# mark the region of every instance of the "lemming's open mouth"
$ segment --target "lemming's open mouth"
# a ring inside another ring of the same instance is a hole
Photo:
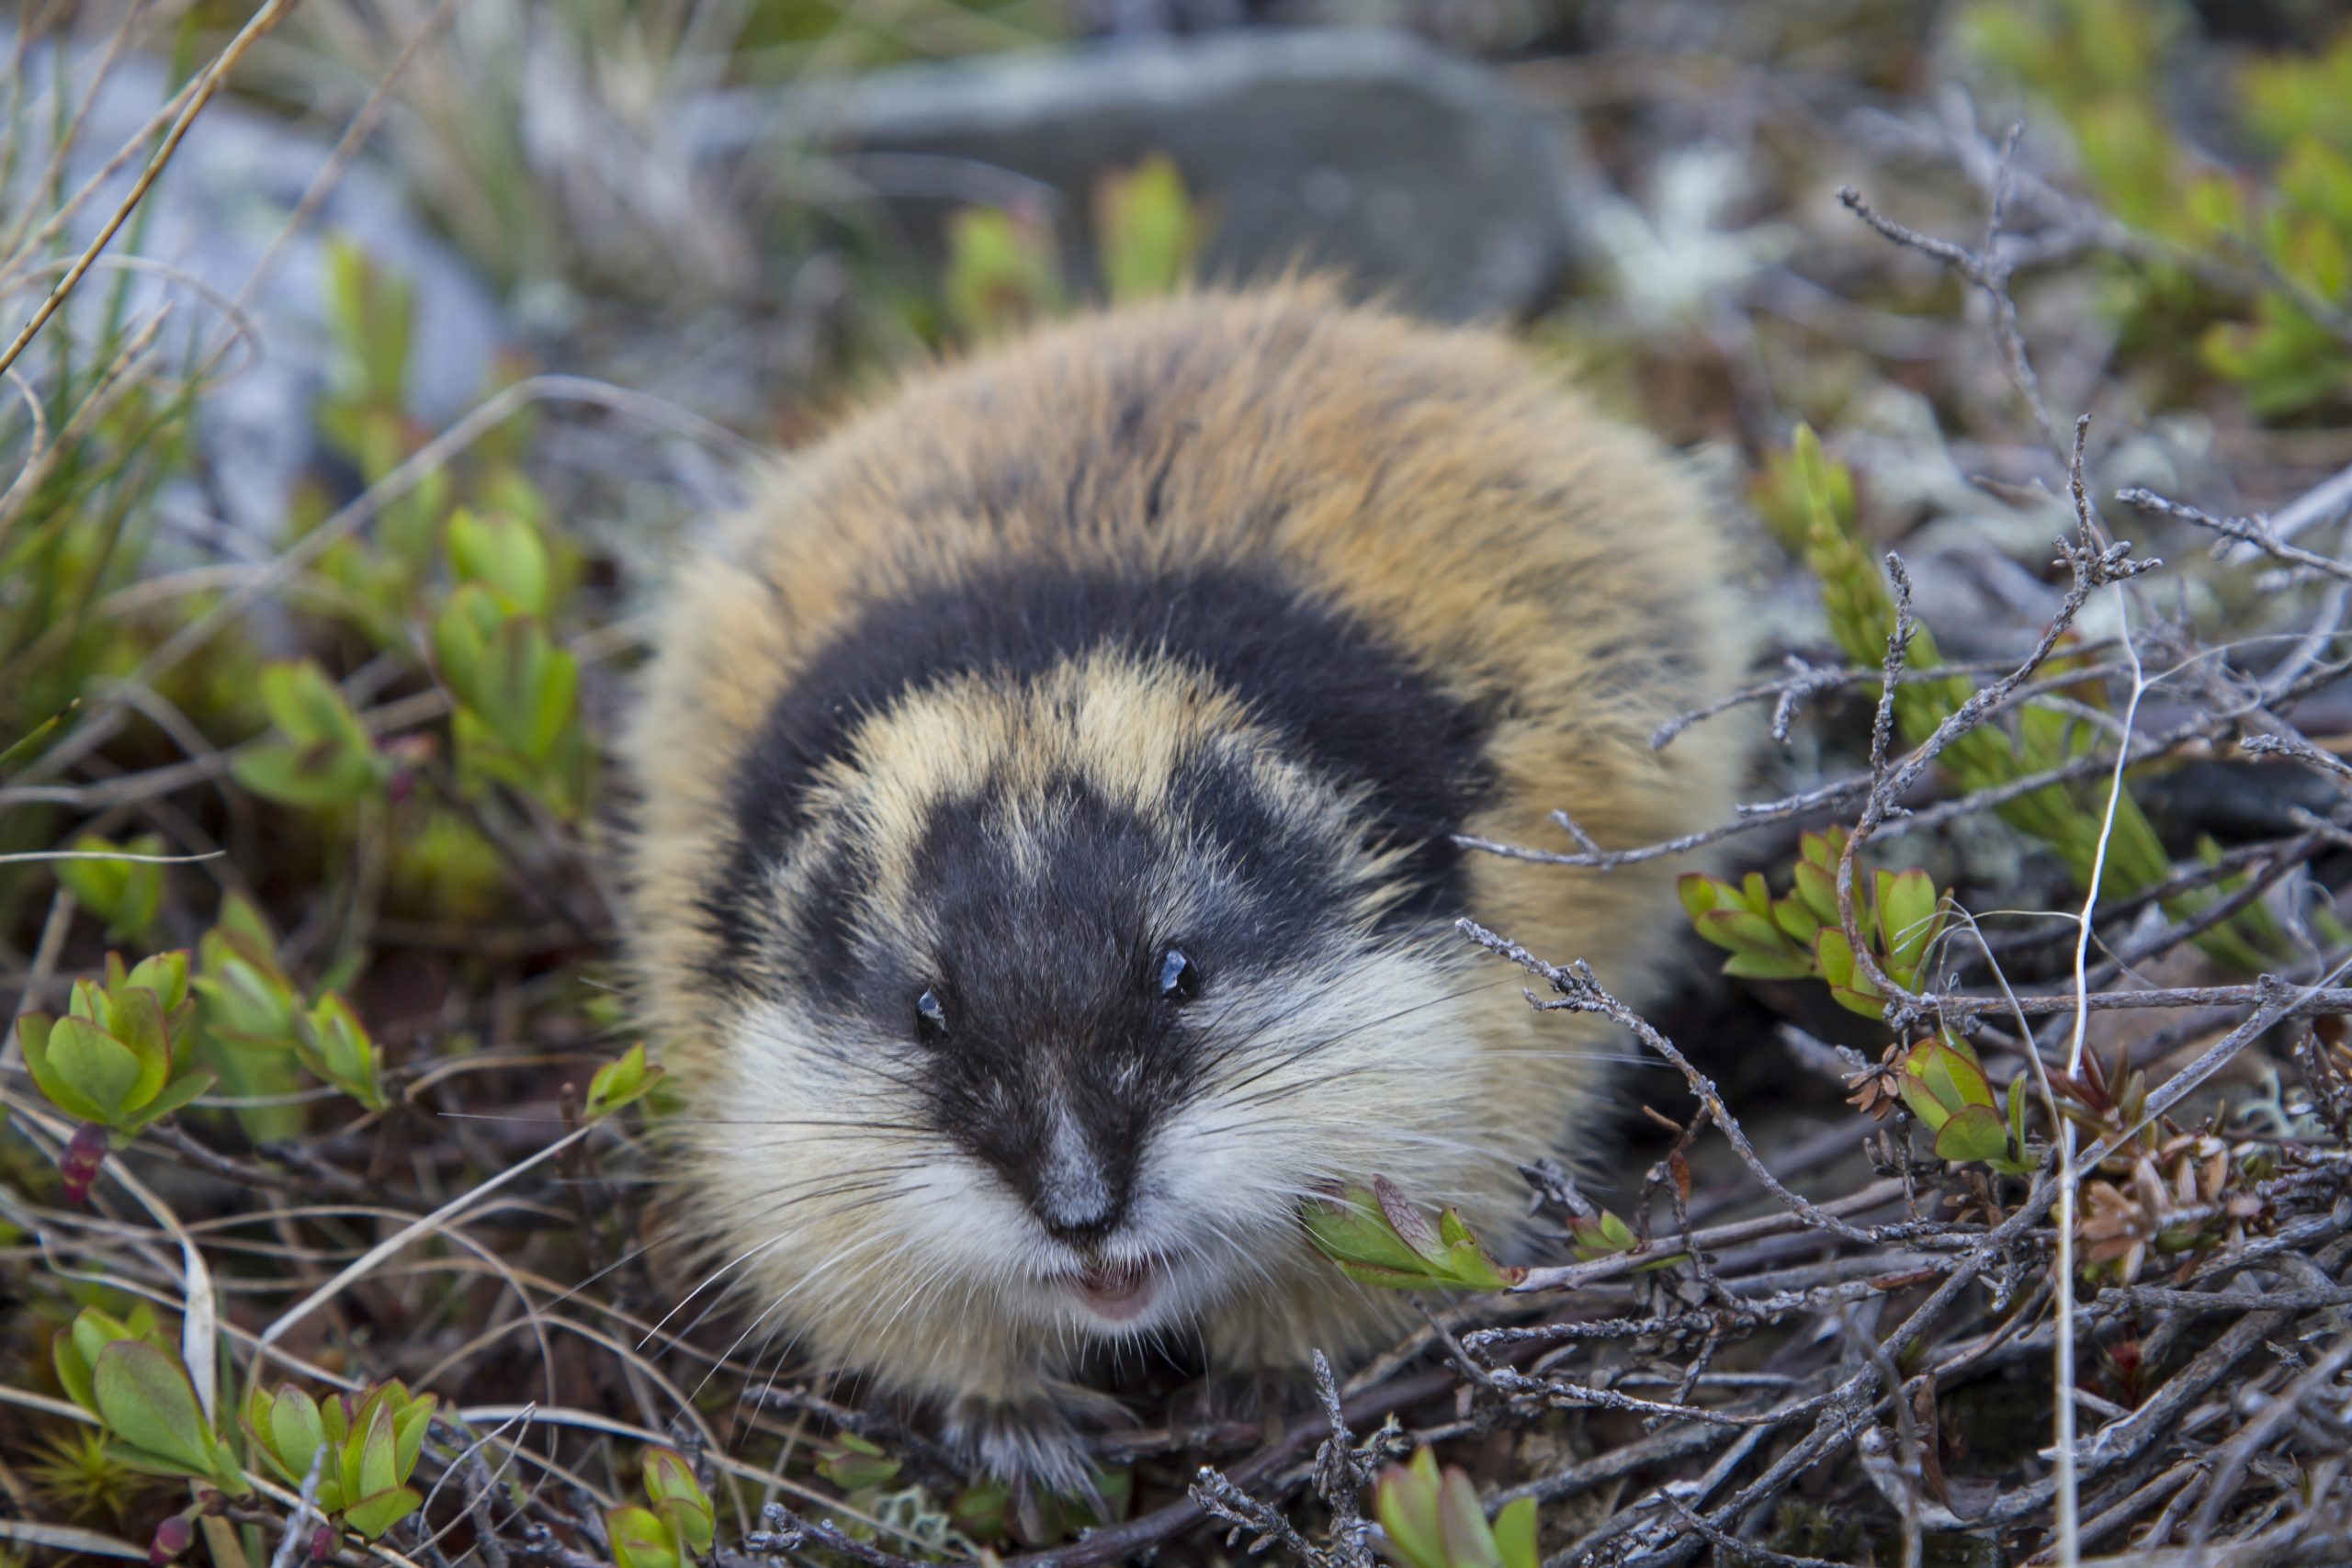
[[[1144,1313],[1153,1302],[1161,1271],[1151,1259],[1125,1259],[1093,1265],[1067,1279],[1071,1292],[1087,1314],[1109,1323],[1128,1323]]]

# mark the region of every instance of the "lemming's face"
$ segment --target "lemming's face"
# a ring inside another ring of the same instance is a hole
[[[1119,1338],[1168,1329],[1251,1290],[1302,1247],[1295,1209],[1324,1182],[1378,1170],[1439,1196],[1464,1156],[1460,1135],[1472,1091],[1442,1014],[1462,989],[1457,949],[1398,917],[1392,854],[1365,847],[1359,816],[1247,728],[1213,692],[1170,672],[1099,658],[1049,675],[1015,699],[952,689],[908,700],[865,726],[825,777],[804,831],[766,877],[772,912],[733,1012],[723,1102],[742,1156],[733,1235],[819,1312],[871,1292],[887,1312],[984,1301],[1047,1335]]]

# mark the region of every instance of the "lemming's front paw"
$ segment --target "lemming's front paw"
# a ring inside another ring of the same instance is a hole
[[[1095,1493],[1095,1466],[1077,1416],[1115,1413],[1117,1406],[1101,1399],[1062,1400],[1043,1395],[1013,1400],[967,1396],[956,1400],[947,1411],[943,1439],[967,1464],[1018,1489],[1031,1488],[1069,1498],[1091,1498]]]

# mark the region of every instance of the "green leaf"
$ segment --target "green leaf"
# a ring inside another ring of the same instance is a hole
[[[692,1553],[707,1551],[714,1538],[715,1523],[713,1506],[683,1456],[669,1449],[648,1449],[642,1466],[646,1490],[654,1509],[671,1527],[677,1540]]]
[[[1808,863],[1833,875],[1837,867],[1842,861],[1849,834],[1842,827],[1833,826],[1822,831],[1806,830],[1801,833],[1799,845],[1800,863]]]
[[[1860,971],[1850,944],[1839,928],[1825,926],[1815,934],[1815,952],[1816,964],[1823,977],[1830,983],[1833,998],[1852,1011],[1877,1021],[1884,1017],[1885,998],[1871,981]]]
[[[629,1506],[605,1512],[607,1535],[616,1568],[682,1568],[672,1533],[662,1519],[647,1507]]]
[[[1973,1047],[1948,1034],[1915,1046],[1906,1060],[1906,1072],[1917,1074],[1940,1101],[1956,1109],[1966,1106],[1996,1109],[1999,1104]]]
[[[1744,908],[1717,908],[1696,918],[1692,923],[1699,935],[1712,943],[1735,953],[1759,959],[1781,962],[1803,959],[1770,916]]]
[[[116,1040],[85,1019],[71,1016],[55,1021],[50,1032],[45,1054],[50,1073],[75,1097],[74,1104],[60,1097],[48,1077],[35,1068],[36,1082],[70,1114],[116,1126],[134,1109],[133,1095],[151,1067],[125,1043]]]
[[[1826,925],[1815,934],[1815,961],[1823,976],[1833,987],[1850,987],[1855,981],[1856,964],[1852,945],[1839,927]]]
[[[1793,870],[1793,895],[1813,917],[1815,925],[1841,928],[1834,869],[1807,859],[1799,861]]]
[[[447,545],[452,573],[461,581],[482,583],[498,594],[510,613],[545,619],[553,610],[553,572],[548,550],[537,529],[524,520],[503,513],[477,513],[461,507],[451,515],[447,526]]]
[[[700,1506],[707,1506],[708,1500],[684,1455],[670,1448],[650,1446],[642,1455],[641,1471],[647,1495],[655,1502],[674,1499],[687,1499]],[[876,1454],[882,1450],[858,1438],[859,1446]],[[844,1435],[844,1443],[854,1435]]]
[[[499,739],[526,758],[543,761],[572,716],[577,690],[578,662],[568,651],[556,648],[537,622],[519,616],[506,620],[489,640],[474,668],[470,704]]]
[[[1502,1561],[1474,1484],[1463,1471],[1448,1467],[1441,1483],[1440,1507],[1441,1535],[1450,1568],[1503,1568]]]
[[[1530,1497],[1521,1497],[1504,1507],[1493,1520],[1493,1532],[1504,1568],[1540,1568],[1538,1517],[1535,1500]]]
[[[112,1009],[111,998],[104,988],[95,981],[84,979],[74,982],[69,996],[69,1016],[92,1023],[104,1031],[110,1030]]]
[[[1419,1269],[1410,1271],[1338,1259],[1334,1259],[1335,1264],[1344,1275],[1359,1283],[1378,1288],[1398,1290],[1428,1290],[1434,1282],[1425,1269]]]
[[[158,999],[152,989],[124,986],[111,998],[115,1038],[131,1052],[139,1064],[139,1074],[124,1101],[126,1110],[134,1111],[148,1103],[161,1090],[172,1066],[170,1030]]]
[[[211,1470],[193,1471],[177,1456],[154,1452],[126,1442],[113,1441],[106,1445],[105,1451],[107,1458],[119,1465],[144,1474],[178,1478],[187,1477],[209,1482],[217,1478]]]
[[[488,646],[507,616],[492,592],[481,584],[465,584],[454,592],[435,620],[432,630],[434,654],[442,681],[461,702],[472,703],[478,667]]]
[[[592,1078],[583,1106],[583,1113],[590,1121],[609,1114],[644,1097],[663,1077],[663,1068],[648,1066],[645,1045],[640,1042],[618,1057],[600,1067]]]
[[[411,1487],[399,1486],[367,1495],[346,1504],[344,1512],[345,1524],[367,1539],[376,1540],[422,1505],[422,1495]]]
[[[395,1431],[395,1473],[404,1483],[413,1475],[438,1400],[436,1395],[429,1394],[409,1397],[401,1383],[389,1384],[395,1407],[393,1419]]]
[[[1701,874],[1692,873],[1680,875],[1676,884],[1678,895],[1686,911],[1694,920],[1716,908],[1729,907],[1736,902],[1736,892],[1716,879]]]
[[[1866,990],[1847,987],[1831,987],[1833,999],[1849,1010],[1874,1021],[1884,1021],[1886,1005],[1884,997],[1873,988]]]
[[[143,1306],[128,1320],[119,1320],[96,1308],[84,1309],[70,1326],[71,1340],[84,1367],[93,1367],[107,1346],[120,1340],[141,1340],[149,1338],[154,1328],[153,1315]],[[95,1396],[87,1407],[96,1413]]]
[[[161,1008],[167,1013],[176,1009],[187,998],[189,982],[188,954],[184,949],[150,955],[130,970],[122,983],[130,987],[143,987],[153,992]]]
[[[1637,1239],[1627,1224],[1612,1212],[1603,1210],[1593,1215],[1577,1217],[1568,1222],[1567,1230],[1573,1251],[1578,1261],[1592,1261],[1601,1258],[1623,1255],[1633,1250],[1637,1244]]]
[[[289,1381],[279,1385],[274,1398],[266,1398],[256,1388],[249,1424],[284,1479],[298,1486],[304,1483],[318,1454],[329,1440],[317,1402]]]
[[[1433,1451],[1425,1448],[1417,1451],[1408,1467],[1391,1466],[1385,1472],[1375,1488],[1374,1511],[1392,1548],[1409,1568],[1447,1568],[1440,1510],[1440,1484]]]
[[[378,1498],[396,1491],[402,1480],[398,1467],[398,1440],[392,1414],[379,1390],[370,1395],[354,1419],[352,1430],[342,1444],[339,1472],[347,1496],[361,1499]]]
[[[1302,1206],[1301,1213],[1314,1245],[1335,1260],[1396,1270],[1419,1278],[1425,1270],[1424,1260],[1391,1228],[1370,1188],[1352,1187],[1335,1198],[1311,1200]]]
[[[42,1093],[57,1107],[77,1121],[107,1122],[107,1110],[86,1095],[62,1067],[52,1060],[49,1047],[59,1025],[71,1022],[88,1029],[87,1021],[28,1014],[18,1020],[18,1037],[25,1053],[28,1068]],[[130,1071],[135,1077],[135,1062]]]
[[[1876,906],[1883,944],[1891,961],[1889,972],[1909,985],[1916,976],[1924,957],[1943,922],[1941,900],[1930,876],[1916,868],[1895,875],[1882,870],[1877,875]]]
[[[1939,1133],[1950,1119],[1961,1108],[1939,1099],[1919,1078],[1906,1072],[1898,1080],[1898,1090],[1905,1105],[1931,1133]]]
[[[1951,1117],[1936,1134],[1933,1149],[1939,1158],[1955,1161],[1994,1161],[2007,1158],[2010,1146],[2007,1127],[1999,1114],[1987,1107],[1972,1104]]]
[[[1114,303],[1173,294],[1189,277],[1205,230],[1174,163],[1163,153],[1155,153],[1131,171],[1106,173],[1097,183],[1094,204],[1097,252],[1106,292]]]
[[[213,1074],[201,1070],[194,1070],[176,1077],[137,1113],[135,1131],[172,1114],[196,1101],[213,1088],[218,1080]]]
[[[379,780],[372,757],[328,743],[304,745],[265,741],[243,748],[231,757],[231,774],[248,792],[282,804],[313,809],[346,804],[368,795]]]
[[[1353,1187],[1336,1197],[1311,1201],[1299,1211],[1311,1240],[1350,1277],[1366,1284],[1396,1289],[1448,1288],[1487,1290],[1503,1289],[1523,1278],[1525,1270],[1498,1264],[1454,1210],[1442,1210],[1434,1227],[1419,1207],[1385,1178],[1376,1178],[1373,1188]]]
[[[160,908],[165,869],[161,864],[128,859],[66,858],[53,863],[59,880],[82,906],[106,920],[109,936],[119,941],[135,941],[153,924]],[[148,834],[119,846],[97,835],[83,835],[70,846],[75,856],[160,855],[165,847],[161,838]]]
[[[1723,974],[1736,977],[1770,980],[1809,978],[1818,972],[1812,958],[1802,953],[1792,953],[1778,955],[1739,953],[1728,957],[1720,970]]]
[[[1444,1262],[1444,1271],[1450,1282],[1471,1290],[1492,1291],[1506,1289],[1524,1277],[1524,1270],[1500,1266],[1474,1237],[1452,1244],[1448,1249]],[[1444,1213],[1453,1216],[1450,1208]]]
[[[1905,1103],[1930,1131],[1939,1134],[1950,1120],[1973,1108],[1984,1110],[2001,1131],[2005,1148],[2007,1135],[1998,1111],[1998,1103],[1972,1048],[1949,1034],[1916,1043],[1904,1055],[1898,1087]]]
[[[97,1414],[90,1363],[94,1357],[85,1353],[77,1341],[76,1325],[60,1331],[52,1340],[52,1360],[61,1385],[72,1402],[93,1415]],[[87,1309],[82,1316],[86,1317],[96,1309]]]
[[[358,243],[343,235],[331,237],[326,251],[328,273],[327,299],[339,397],[374,408],[397,410],[402,407],[413,317],[414,286],[410,279],[379,266]]]
[[[1807,955],[1811,953],[1815,937],[1823,924],[1802,897],[1792,892],[1787,896],[1775,901],[1771,908],[1771,918],[1774,923],[1795,946]]]
[[[208,971],[193,983],[207,1005],[209,1022],[214,1033],[224,1034],[242,1043],[290,1048],[296,1040],[295,1017],[299,1007],[290,982],[270,964],[265,968],[223,948],[208,957]]]
[[[360,1021],[340,996],[329,991],[307,1014],[300,1015],[298,1039],[305,1062],[317,1075],[372,1110],[382,1110],[386,1103],[379,1075],[379,1062],[375,1047]]]
[[[165,1352],[140,1340],[121,1339],[107,1346],[96,1357],[92,1369],[93,1390],[98,1412],[109,1430],[135,1449],[174,1467],[174,1472],[202,1478],[215,1475],[214,1439],[185,1371]]]
[[[224,937],[236,940],[260,954],[260,963],[272,963],[268,956],[275,951],[276,933],[266,916],[253,901],[241,894],[230,894],[221,900],[214,931]]]
[[[962,335],[973,339],[993,335],[1057,310],[1063,297],[1058,252],[1049,224],[1037,219],[994,209],[968,209],[951,217],[947,227],[948,253],[943,288],[948,316]]]
[[[260,673],[260,686],[264,707],[279,731],[300,745],[329,741],[340,747],[365,747],[369,741],[368,731],[322,667],[314,660],[268,665]]]
[[[879,1447],[853,1434],[843,1433],[818,1462],[819,1472],[847,1494],[883,1486],[896,1477],[903,1468],[899,1461],[888,1457]]]

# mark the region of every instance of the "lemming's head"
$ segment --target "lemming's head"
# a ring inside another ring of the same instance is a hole
[[[856,713],[800,778],[775,754],[760,762],[738,861],[714,903],[719,1069],[702,1108],[730,1151],[727,1231],[756,1270],[817,1311],[868,1290],[889,1301],[978,1302],[1045,1332],[1116,1338],[1168,1328],[1250,1290],[1299,1247],[1295,1209],[1324,1182],[1378,1170],[1439,1196],[1461,1167],[1475,1085],[1453,1012],[1465,988],[1461,945],[1430,907],[1425,865],[1378,822],[1363,788],[1336,781],[1245,698],[1184,660],[1104,647],[1019,671],[953,675]]]

